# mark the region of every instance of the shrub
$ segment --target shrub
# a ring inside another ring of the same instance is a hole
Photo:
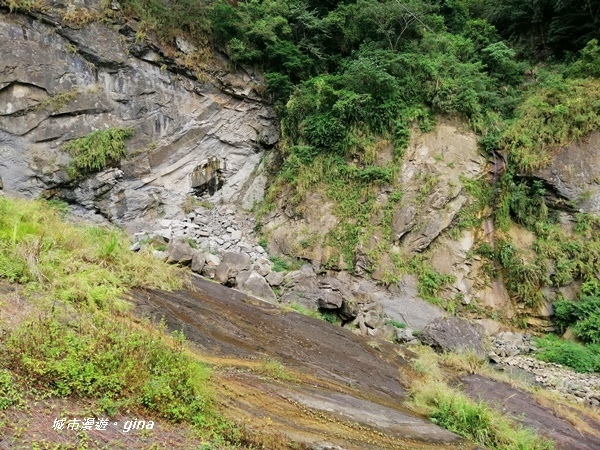
[[[143,406],[162,417],[174,421],[201,422],[203,414],[211,414],[211,395],[207,387],[209,372],[207,368],[194,360],[185,353],[182,336],[176,333],[171,341],[163,335],[163,329],[148,332],[132,329],[111,318],[99,314],[89,315],[80,315],[78,319],[62,317],[36,319],[22,323],[11,335],[5,343],[9,354],[4,357],[9,366],[29,379],[35,386],[56,396],[76,396],[99,399],[124,400],[131,406]]]
[[[573,327],[574,334],[584,342],[597,344],[600,343],[600,297],[584,296],[577,301],[560,300],[554,303],[555,321],[561,332],[565,331],[567,327]]]
[[[591,373],[600,371],[600,345],[582,345],[577,343],[561,340],[557,337],[552,335],[548,335],[543,338],[537,339],[536,343],[539,349],[536,356],[540,359],[544,361],[560,364],[582,373]]]
[[[73,159],[71,163],[70,170],[71,175],[75,178],[85,174],[100,171],[110,166],[118,163],[127,153],[124,140],[134,134],[133,129],[129,128],[109,128],[111,129],[94,131],[85,137],[72,140],[68,142],[64,145],[64,149],[68,152]]]
[[[22,401],[22,396],[18,390],[12,376],[8,371],[4,369],[0,369],[0,411],[4,410],[11,406],[20,404]]]

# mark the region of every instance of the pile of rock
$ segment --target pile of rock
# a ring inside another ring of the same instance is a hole
[[[136,234],[137,240],[147,239],[149,234],[161,236],[166,240],[179,237],[193,240],[199,249],[209,253],[218,254],[228,251],[246,255],[253,261],[265,256],[266,252],[264,248],[259,245],[253,234],[256,219],[238,212],[231,206],[215,206],[211,208],[199,207],[181,220],[162,219],[159,223],[160,228],[151,233],[145,232]]]
[[[191,266],[192,271],[231,287],[236,287],[244,292],[267,301],[274,302],[278,299],[272,289],[283,282],[283,275],[272,271],[272,263],[267,256],[265,249],[259,245],[253,234],[254,218],[243,215],[230,206],[216,206],[212,208],[198,208],[181,220],[165,219],[159,222],[160,229],[137,233],[134,237],[136,241],[131,249],[138,250],[150,244],[155,248],[154,253],[155,257],[174,263]]]
[[[600,408],[600,375],[594,374],[584,374],[575,372],[555,363],[549,363],[542,361],[530,356],[518,355],[504,358],[500,361],[505,366],[516,367],[532,374],[535,378],[535,382],[549,389],[560,393],[581,403],[587,404],[595,408]]]
[[[535,344],[531,339],[531,335],[528,333],[523,334],[511,332],[501,332],[495,336],[492,342],[492,350],[489,355],[489,359],[493,362],[500,362],[501,358],[512,357],[521,354],[527,354],[538,349]]]
[[[526,356],[530,353],[535,352],[537,348],[529,333],[502,332],[497,334],[492,341],[492,349],[488,356],[490,361],[504,367],[517,368],[531,374],[532,381],[552,390],[556,391],[581,403],[587,404],[596,408],[600,408],[600,375],[586,374],[577,373],[558,364],[541,361],[532,356]]]

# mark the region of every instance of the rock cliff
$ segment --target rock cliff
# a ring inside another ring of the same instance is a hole
[[[243,200],[245,183],[260,160],[264,148],[273,146],[278,141],[278,126],[274,113],[258,94],[260,83],[256,74],[241,71],[230,73],[226,68],[227,61],[216,56],[211,59],[201,78],[181,63],[190,51],[184,40],[178,40],[179,48],[163,46],[150,36],[141,40],[137,22],[107,24],[94,22],[78,27],[60,20],[64,11],[59,6],[40,13],[14,14],[0,9],[0,177],[5,191],[28,196],[59,197],[98,213],[112,221],[133,226],[149,219],[177,214],[189,195],[209,190],[218,200]],[[69,157],[62,146],[70,140],[88,135],[91,131],[118,128],[133,128],[135,136],[127,141],[128,157],[117,166],[91,176],[82,181],[74,180],[67,171]],[[96,1],[90,7],[100,8]]]

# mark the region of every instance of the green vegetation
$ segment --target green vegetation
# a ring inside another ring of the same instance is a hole
[[[386,320],[385,323],[386,325],[390,325],[394,327],[395,328],[402,329],[406,328],[406,324],[403,323],[392,319],[388,320]]]
[[[19,405],[22,401],[22,394],[18,391],[17,386],[10,372],[4,369],[0,369],[0,411],[4,410],[11,406],[15,405]]]
[[[162,289],[179,288],[182,284],[175,268],[163,264],[154,259],[149,252],[133,253],[128,250],[130,244],[123,233],[115,229],[72,225],[63,221],[60,210],[42,201],[26,201],[0,197],[0,279],[24,284],[30,292],[43,293],[48,298],[99,309],[121,309],[124,305],[117,299],[127,289],[137,287],[152,287]]]
[[[78,319],[70,319],[66,316],[51,317],[26,321],[19,325],[5,342],[6,353],[3,357],[3,365],[20,374],[30,386],[55,397],[74,396],[99,399],[103,405],[117,404],[123,407],[144,407],[159,416],[174,421],[185,421],[202,424],[214,413],[208,382],[209,370],[185,354],[183,335],[175,335],[172,340],[166,337],[163,329],[133,330],[128,326],[104,315],[98,314],[80,314]]]
[[[572,327],[573,332],[576,337],[587,343],[600,344],[600,294],[593,296],[582,296],[576,301],[561,300],[554,303],[555,317],[555,321],[558,326],[560,331],[564,332],[568,327]]]
[[[177,37],[185,36],[190,39],[197,45],[207,45],[210,34],[210,23],[208,17],[208,7],[210,2],[205,0],[181,0],[177,1],[159,0],[123,0],[121,4],[126,14],[134,16],[142,20],[142,28],[156,31],[159,37],[166,42],[171,42]]]
[[[600,345],[583,345],[578,343],[561,340],[557,337],[552,335],[548,335],[535,341],[539,349],[536,356],[540,359],[544,361],[560,364],[573,369],[578,372],[587,373],[600,372]]]
[[[510,122],[500,139],[499,146],[510,155],[513,171],[528,173],[545,167],[551,160],[552,150],[581,138],[600,127],[600,80],[593,78],[570,78],[560,74],[548,74],[535,87],[516,110],[516,119]]]
[[[271,378],[282,381],[295,381],[295,378],[288,372],[283,364],[279,361],[270,358],[266,358],[261,361],[261,363],[258,369],[258,373]]]
[[[502,414],[485,403],[472,400],[463,393],[448,385],[445,376],[438,363],[438,358],[431,349],[423,347],[418,350],[418,357],[414,360],[412,365],[419,377],[412,383],[411,390],[412,401],[416,409],[423,412],[435,423],[445,428],[469,439],[487,448],[501,450],[550,450],[554,448],[553,442],[539,436],[533,431],[516,424],[514,420]]]
[[[129,128],[111,128],[104,130],[97,130],[82,138],[75,139],[66,143],[64,148],[70,155],[73,159],[68,170],[73,179],[82,176],[86,174],[99,171],[116,164],[127,155],[125,143],[126,138],[133,136],[133,129]]]
[[[303,305],[298,303],[291,303],[289,306],[291,309],[304,315],[314,318],[322,320],[335,325],[340,325],[341,321],[340,317],[334,311],[330,311],[321,309],[317,310],[314,309],[310,309]]]

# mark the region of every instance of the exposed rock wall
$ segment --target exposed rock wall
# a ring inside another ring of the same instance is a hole
[[[152,40],[136,41],[136,23],[107,25],[94,22],[79,29],[68,28],[49,8],[48,13],[32,17],[0,10],[0,174],[4,190],[30,197],[55,194],[100,213],[112,221],[131,224],[162,215],[175,215],[189,194],[207,192],[227,201],[241,200],[248,177],[261,160],[261,149],[274,145],[278,139],[278,126],[274,113],[255,91],[259,85],[254,73],[227,74],[224,61],[212,60],[210,77],[201,81],[176,62],[177,50],[164,48]],[[69,158],[61,148],[66,141],[108,127],[132,127],[136,133],[127,143],[129,156],[120,166],[95,175],[74,186],[66,170]]]
[[[600,215],[600,132],[595,132],[580,141],[560,149],[556,152],[550,165],[533,175],[543,180],[561,197],[571,202],[579,211],[593,214]]]

